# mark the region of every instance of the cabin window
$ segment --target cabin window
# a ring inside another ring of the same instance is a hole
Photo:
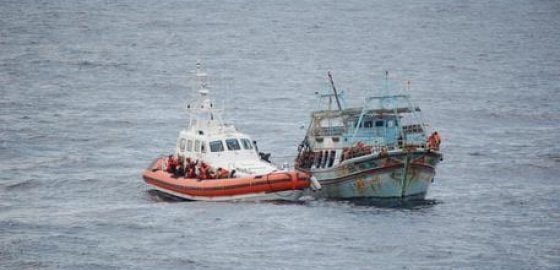
[[[332,141],[335,142],[335,143],[340,141],[340,138],[338,137],[332,137]]]
[[[252,149],[252,145],[249,139],[243,138],[242,137],[241,142],[242,144],[244,149],[248,150]]]
[[[375,124],[376,127],[381,127],[385,126],[385,124],[383,120],[378,120],[380,121],[376,121]]]
[[[388,120],[387,123],[387,127],[390,127],[388,128],[394,127],[395,122],[392,120]]]
[[[220,152],[224,151],[223,141],[213,141],[209,143],[211,153],[212,152]]]
[[[320,152],[315,152],[315,166],[316,168],[320,168],[322,157],[322,151],[318,151]]]
[[[373,122],[370,120],[368,120],[364,122],[363,127],[366,128],[372,128],[373,126]]]
[[[187,150],[188,152],[192,152],[193,148],[193,142],[192,140],[188,140],[187,145]]]
[[[330,152],[326,151],[322,151],[322,157],[320,165],[321,168],[324,168],[327,162],[328,157],[328,153]]]
[[[195,152],[200,152],[200,140],[195,140]]]
[[[184,152],[185,151],[186,141],[183,137],[180,141],[180,145],[179,147],[181,152]]]
[[[205,141],[201,141],[201,151],[202,153],[206,153],[206,143]]]
[[[232,151],[236,150],[240,150],[241,148],[241,147],[238,140],[236,139],[228,139],[225,141],[227,146],[228,150]]]
[[[328,167],[332,167],[335,159],[336,152],[334,151],[330,151],[330,153],[329,160],[327,165]]]

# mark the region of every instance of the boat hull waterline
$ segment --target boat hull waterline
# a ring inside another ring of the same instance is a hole
[[[325,169],[314,169],[308,170],[300,169],[310,173],[318,180],[322,187],[320,191],[314,192],[313,196],[320,198],[334,198],[348,200],[369,198],[378,199],[404,198],[419,199],[424,199],[430,185],[433,181],[435,174],[435,167],[441,158],[441,154],[437,152],[418,151],[414,152],[398,152],[385,154],[387,155],[372,154],[344,161],[340,165]]]

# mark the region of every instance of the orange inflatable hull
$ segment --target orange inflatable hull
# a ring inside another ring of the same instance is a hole
[[[302,190],[310,186],[310,177],[307,173],[295,171],[282,171],[259,175],[253,175],[234,178],[220,179],[210,179],[204,180],[181,177],[176,176],[161,169],[162,165],[163,159],[158,159],[148,168],[143,173],[144,180],[147,184],[151,185],[164,192],[189,199],[212,200],[220,199],[220,197],[233,199],[247,195],[248,198],[253,194],[271,193],[294,190]]]

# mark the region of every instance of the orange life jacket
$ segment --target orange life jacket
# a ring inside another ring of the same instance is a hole
[[[201,166],[199,169],[199,175],[200,173],[199,177],[202,181],[203,180],[207,179],[207,168],[205,166]]]
[[[431,134],[428,139],[428,147],[432,149],[438,149],[439,146],[441,141],[441,138],[439,134],[436,134],[435,132]]]

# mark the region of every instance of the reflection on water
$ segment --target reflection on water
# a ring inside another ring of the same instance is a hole
[[[432,207],[443,202],[433,199],[415,199],[411,198],[407,199],[395,198],[381,199],[370,198],[366,199],[359,199],[348,201],[352,204],[358,206],[373,206],[383,208],[391,208],[400,209],[417,210]]]

